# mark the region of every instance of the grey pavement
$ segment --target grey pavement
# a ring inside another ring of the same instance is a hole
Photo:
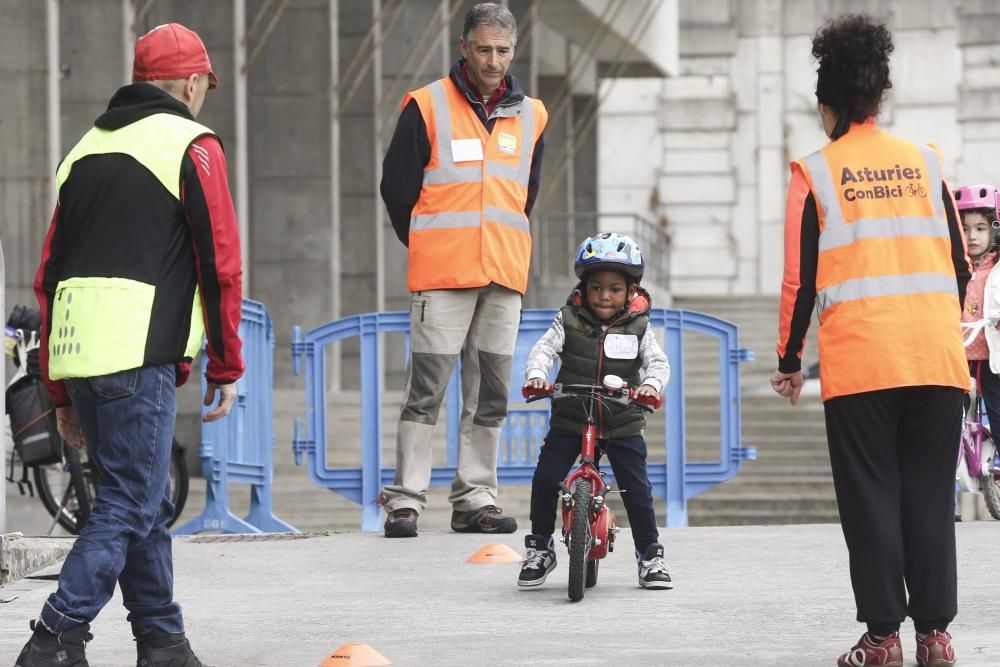
[[[337,647],[350,642],[366,643],[400,666],[533,665],[830,665],[864,630],[856,623],[842,536],[838,525],[816,525],[667,529],[661,535],[676,584],[673,591],[649,591],[637,588],[629,532],[622,531],[618,549],[603,562],[598,583],[579,604],[566,599],[566,550],[560,545],[560,564],[541,588],[529,591],[516,590],[517,563],[470,565],[464,559],[488,543],[502,543],[520,551],[523,534],[492,536],[429,532],[408,540],[388,540],[377,534],[345,533],[299,538],[208,536],[175,539],[176,598],[183,604],[188,634],[201,658],[216,666],[316,666]],[[951,627],[961,665],[1000,665],[996,562],[1000,522],[958,523],[960,613]],[[17,598],[0,605],[0,663],[10,664],[28,635],[27,624],[56,585],[52,580],[26,580],[0,590],[0,599]],[[93,624],[94,641],[87,648],[94,667],[134,666],[134,646],[118,595]],[[915,664],[912,624],[902,627],[907,665]]]

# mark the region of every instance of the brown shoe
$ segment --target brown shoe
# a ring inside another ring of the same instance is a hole
[[[517,529],[516,520],[512,517],[504,517],[500,508],[493,505],[489,505],[469,511],[453,510],[451,525],[452,530],[456,532],[479,533],[514,533]]]
[[[917,664],[922,667],[949,667],[956,664],[956,658],[954,649],[951,643],[950,633],[934,630],[926,635],[916,634],[917,654]]]
[[[390,538],[417,537],[417,522],[418,512],[411,508],[401,508],[388,512],[384,527],[384,531],[385,537]]]

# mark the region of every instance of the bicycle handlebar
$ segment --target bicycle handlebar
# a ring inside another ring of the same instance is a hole
[[[651,396],[638,394],[638,389],[624,385],[619,389],[610,389],[602,385],[548,383],[540,388],[526,385],[522,387],[522,395],[528,403],[547,398],[555,400],[572,397],[577,398],[585,398],[597,394],[607,399],[624,406],[633,405],[645,411],[652,412],[662,406],[662,397],[658,395]]]
[[[985,318],[972,322],[962,322],[961,327],[967,331],[963,332],[964,344],[967,349],[977,337],[979,333],[989,326],[995,327],[1000,326],[1000,317],[993,317]]]

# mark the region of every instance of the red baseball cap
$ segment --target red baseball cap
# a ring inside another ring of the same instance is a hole
[[[217,88],[218,80],[212,69],[206,48],[198,35],[193,31],[178,23],[169,23],[154,28],[136,40],[133,70],[133,82],[144,81],[171,80],[186,78],[192,74],[208,74],[210,80],[209,88]]]

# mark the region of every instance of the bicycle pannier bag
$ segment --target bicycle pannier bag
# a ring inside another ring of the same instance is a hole
[[[16,450],[23,463],[28,466],[53,464],[61,461],[61,439],[58,434],[54,405],[43,381],[38,377],[28,376],[7,389],[6,398],[7,410],[10,416],[11,430]]]

